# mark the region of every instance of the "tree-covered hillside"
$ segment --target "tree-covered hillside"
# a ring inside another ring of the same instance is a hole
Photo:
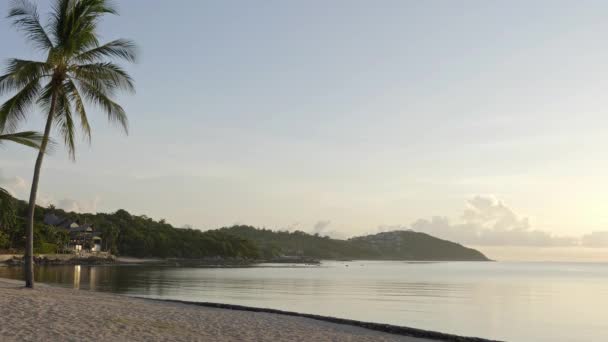
[[[132,215],[124,210],[119,210],[114,213],[80,214],[53,208],[44,208],[40,207],[36,209],[35,226],[35,253],[50,253],[59,252],[66,242],[67,236],[64,230],[42,224],[45,214],[51,212],[58,216],[71,219],[79,222],[91,224],[102,233],[102,249],[117,255],[122,255],[138,257],[183,258],[197,259],[211,257],[257,259],[259,255],[257,247],[250,241],[233,235],[215,231],[204,232],[196,229],[184,229],[176,228],[162,220],[156,221],[145,216]],[[25,225],[26,203],[22,201],[16,201],[16,210],[17,216],[16,223],[11,227],[2,228],[3,231],[10,231],[10,237],[0,249],[12,248],[18,250],[22,250],[25,243],[24,229]]]
[[[488,260],[482,253],[474,249],[468,248],[453,242],[436,238],[427,234],[408,230],[409,231],[396,231],[386,232],[360,237],[353,238],[348,240],[354,245],[371,250],[381,259],[409,260],[462,261],[467,261]]]
[[[176,228],[163,220],[157,221],[145,216],[133,215],[124,210],[119,210],[113,213],[81,214],[51,208],[37,208],[35,220],[35,249],[37,253],[49,253],[60,252],[69,237],[65,230],[42,224],[45,214],[50,213],[85,224],[92,224],[102,237],[102,249],[117,255],[144,257],[197,259],[212,257],[270,260],[282,256],[296,256],[320,259],[367,259],[400,260],[488,260],[485,256],[476,250],[464,247],[456,243],[439,239],[426,234],[409,231],[398,231],[358,237],[347,240],[333,239],[329,237],[309,234],[301,231],[276,231],[241,225],[208,231]],[[13,225],[0,228],[0,250],[11,248],[15,250],[23,250],[26,204],[22,201],[15,201],[16,221]]]
[[[302,256],[324,259],[366,259],[374,256],[371,251],[353,244],[346,240],[333,239],[326,236],[313,235],[300,231],[276,231],[265,229],[259,229],[250,226],[241,225],[219,229],[218,231],[236,236],[253,241],[259,249],[262,256],[266,259],[271,259],[281,255]]]
[[[346,240],[333,239],[326,236],[313,235],[300,231],[289,232],[285,231],[275,231],[247,226],[235,226],[218,230],[255,242],[262,256],[270,258],[280,255],[293,255],[325,259],[367,259],[390,260],[442,260],[465,261],[484,261],[488,260],[483,254],[476,250],[465,247],[459,244],[433,237],[427,234],[411,231],[397,231],[359,237]]]

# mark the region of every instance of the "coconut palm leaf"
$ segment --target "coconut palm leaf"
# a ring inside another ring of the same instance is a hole
[[[43,139],[43,135],[41,133],[32,131],[26,131],[24,132],[15,133],[9,134],[0,134],[0,146],[4,142],[9,141],[37,149],[39,149]]]

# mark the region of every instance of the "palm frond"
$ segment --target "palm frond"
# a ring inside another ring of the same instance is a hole
[[[51,30],[55,38],[55,45],[62,50],[65,56],[72,57],[92,48],[99,46],[99,42],[97,36],[97,25],[102,15],[107,14],[117,14],[117,12],[108,0],[80,0],[76,1],[64,0],[59,0],[57,5],[54,8],[51,23]]]
[[[0,77],[0,91],[7,91],[14,90],[12,86],[15,85],[17,86],[22,85],[22,81],[26,83],[33,78],[35,78],[44,73],[47,66],[44,62],[26,60],[16,59],[8,59],[5,74]]]
[[[4,103],[0,108],[0,131],[7,131],[11,132],[15,130],[19,122],[25,119],[27,110],[35,101],[40,91],[40,87],[39,80],[33,79],[15,95]]]
[[[75,141],[76,131],[73,119],[71,104],[67,94],[62,92],[61,94],[58,94],[56,102],[55,121],[55,125],[59,130],[61,135],[68,150],[69,155],[72,160],[75,160],[75,154],[76,150],[75,145]]]
[[[134,42],[126,39],[118,39],[84,52],[75,57],[75,61],[79,63],[88,63],[101,61],[105,58],[113,57],[123,59],[129,62],[136,62],[137,57],[136,46]]]
[[[74,108],[79,118],[81,124],[81,128],[90,144],[91,141],[91,128],[89,124],[85,106],[84,102],[77,87],[71,79],[66,80],[66,90],[70,101],[74,103]]]
[[[0,134],[0,144],[5,141],[9,141],[37,149],[39,149],[43,139],[43,135],[41,133],[32,131],[25,131],[23,132],[14,133],[6,134]]]
[[[44,50],[48,50],[53,48],[53,44],[40,21],[36,6],[29,1],[25,0],[13,0],[9,12],[8,18],[13,19],[13,25],[25,32],[26,36],[34,43],[37,48]]]
[[[49,81],[44,87],[42,87],[37,98],[36,103],[41,107],[42,111],[46,117],[50,112],[51,108],[51,103],[54,93],[59,92],[53,81]],[[53,114],[55,113],[50,113]]]
[[[100,88],[93,83],[81,80],[77,81],[79,87],[82,91],[87,99],[99,107],[106,112],[109,121],[119,124],[128,135],[128,119],[125,111],[121,106],[109,98],[109,96]]]
[[[58,47],[61,45],[62,35],[67,25],[67,17],[65,14],[72,5],[73,0],[57,0],[52,6],[52,10],[50,14],[50,19],[48,27],[51,34],[53,38],[54,45]]]
[[[5,75],[0,76],[0,97],[10,91],[14,91],[19,90],[32,81],[36,79],[41,79],[50,76],[51,70],[51,66],[44,62],[26,60],[16,59],[9,59],[7,63],[6,71]]]
[[[76,80],[92,83],[99,82],[98,88],[102,88],[108,93],[113,93],[115,88],[127,91],[133,93],[135,90],[134,81],[124,69],[117,65],[109,62],[103,63],[96,63],[74,66],[71,73]]]

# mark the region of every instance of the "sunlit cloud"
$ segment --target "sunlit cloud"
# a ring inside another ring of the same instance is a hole
[[[327,220],[321,220],[314,224],[312,231],[314,233],[312,234],[317,234],[322,235],[322,234],[326,233],[328,228],[331,223],[331,221]]]
[[[0,186],[9,192],[13,196],[18,196],[27,189],[27,182],[22,178],[17,176],[13,177],[8,177],[4,175],[2,170],[0,168]]]
[[[37,197],[36,204],[43,207],[54,205],[58,208],[69,212],[86,213],[95,213],[97,212],[101,197],[97,195],[92,199],[88,200],[80,200],[69,198],[56,199],[56,198],[44,192],[40,192]],[[30,190],[30,183],[18,176],[10,177],[4,175],[0,168],[0,187],[5,189],[13,196],[17,198],[27,198]]]
[[[608,247],[608,231],[596,231],[589,234],[584,235],[581,240],[581,244],[586,247],[603,248]]]
[[[604,236],[600,233],[594,233],[582,238],[563,236],[558,236],[546,231],[531,228],[529,219],[520,217],[510,208],[500,201],[490,196],[476,196],[468,201],[459,222],[452,222],[449,218],[437,216],[429,219],[420,219],[409,225],[384,226],[378,227],[379,231],[401,230],[406,229],[427,233],[434,236],[468,245],[489,246],[512,246],[559,247],[576,246],[583,244],[590,245],[585,241],[591,239],[597,244],[602,244],[601,240]]]

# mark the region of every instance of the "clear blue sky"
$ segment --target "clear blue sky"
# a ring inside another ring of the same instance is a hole
[[[205,229],[238,222],[275,228],[319,229],[343,237],[377,230],[379,226],[408,226],[418,218],[449,217],[452,224],[466,221],[461,214],[475,196],[498,199],[520,219],[529,218],[529,228],[565,236],[578,236],[608,229],[607,101],[608,81],[608,3],[604,1],[255,1],[118,1],[121,16],[104,19],[101,32],[105,41],[120,37],[133,38],[141,48],[141,61],[129,68],[137,82],[137,95],[119,97],[130,115],[131,133],[127,138],[92,110],[94,130],[92,147],[80,143],[76,163],[71,163],[62,147],[46,160],[41,186],[44,201],[82,210],[113,211],[119,208]],[[24,198],[35,156],[27,149],[6,145],[1,152],[0,181]],[[5,18],[0,20],[0,59],[37,56]],[[23,128],[42,129],[41,113]],[[38,2],[43,14],[49,9],[47,0]],[[0,13],[7,13],[8,2],[1,2]]]

